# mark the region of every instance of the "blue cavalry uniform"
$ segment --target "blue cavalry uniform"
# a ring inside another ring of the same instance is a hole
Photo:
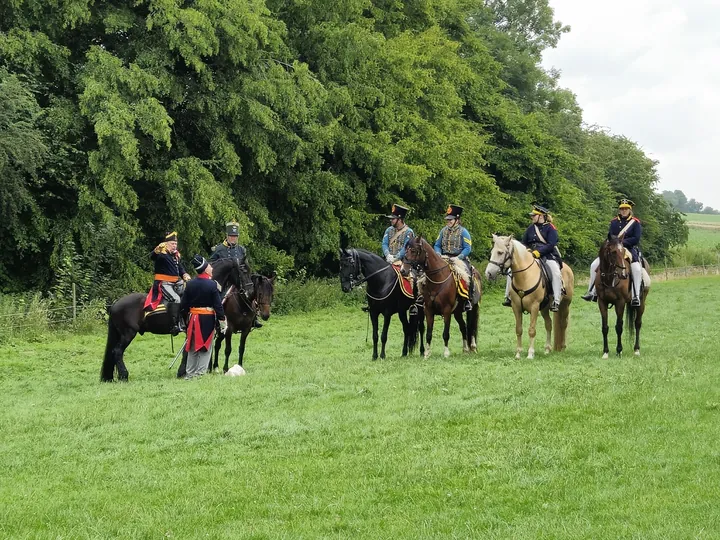
[[[150,256],[154,263],[154,281],[144,303],[144,310],[148,312],[155,310],[164,297],[168,301],[167,310],[173,320],[174,327],[173,333],[183,331],[182,322],[179,316],[179,305],[182,288],[182,279],[189,278],[182,263],[179,251],[170,252],[166,246],[166,242],[177,242],[177,232],[174,231],[166,234],[164,241],[155,248]]]
[[[221,243],[213,247],[213,252],[209,259],[211,263],[218,260],[230,258],[238,259],[241,264],[246,264],[246,252],[245,248],[237,243],[239,232],[239,223],[233,221],[226,223],[226,239]]]
[[[559,237],[557,229],[551,221],[550,212],[547,208],[539,205],[533,205],[533,211],[529,214],[532,218],[539,215],[543,223],[535,222],[528,227],[524,233],[521,242],[530,249],[535,257],[544,261],[546,267],[550,273],[553,301],[550,307],[550,311],[558,311],[562,295],[562,276],[561,272],[562,264],[561,256],[557,246],[559,241]]]
[[[462,215],[463,207],[450,204],[447,209],[444,218],[446,220],[455,220],[452,226],[447,225],[442,228],[434,244],[434,251],[442,256],[456,257],[465,262],[469,277],[468,299],[464,307],[465,311],[470,311],[472,307],[471,299],[473,298],[474,290],[474,284],[473,269],[469,259],[469,256],[472,250],[472,241],[469,233],[458,221]]]
[[[642,233],[642,225],[640,220],[631,214],[627,218],[617,215],[610,223],[608,235],[608,239],[619,236],[622,231],[625,231],[622,237],[622,244],[632,253],[632,262],[636,263],[640,261],[639,244]]]
[[[390,214],[385,216],[392,220],[402,220],[402,227],[399,228],[393,225],[389,226],[385,231],[382,242],[382,247],[383,255],[389,263],[395,262],[403,259],[408,241],[414,237],[414,233],[412,229],[404,223],[405,217],[409,209],[393,203]]]
[[[187,326],[188,328],[185,349],[188,353],[187,368],[188,377],[200,375],[207,370],[216,321],[220,322],[221,328],[225,326],[225,315],[217,285],[208,272],[209,264],[202,256],[194,255],[193,262],[194,266],[198,272],[198,276],[189,282],[181,302],[181,310],[184,317],[189,317]]]

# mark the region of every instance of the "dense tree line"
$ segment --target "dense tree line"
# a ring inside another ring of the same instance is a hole
[[[701,202],[697,201],[693,198],[688,200],[684,192],[680,190],[668,191],[662,191],[662,195],[669,204],[677,211],[685,213],[694,213],[719,214],[720,210],[715,209],[710,206],[706,206]]]
[[[586,126],[573,93],[559,86],[559,74],[540,68],[542,51],[555,45],[568,28],[556,21],[547,0],[339,0],[139,0],[135,2],[75,0],[22,0],[0,3],[0,250],[0,282],[4,291],[49,287],[55,273],[71,265],[86,281],[130,288],[147,287],[148,252],[166,229],[178,229],[183,253],[204,252],[223,237],[223,222],[236,218],[255,265],[328,273],[340,242],[376,249],[391,202],[401,202],[413,209],[408,220],[417,231],[435,237],[448,202],[465,206],[464,222],[474,237],[477,258],[485,257],[491,232],[521,233],[531,201],[553,209],[564,254],[575,263],[593,258],[620,196],[631,196],[645,225],[644,249],[651,261],[687,238],[687,229],[677,212],[654,188],[658,180],[656,165],[632,140]]]

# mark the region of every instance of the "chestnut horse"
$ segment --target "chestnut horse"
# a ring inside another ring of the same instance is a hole
[[[479,305],[481,294],[481,282],[477,280],[474,297],[471,301],[472,307],[467,316],[467,324],[463,318],[465,299],[458,294],[458,289],[450,263],[444,258],[436,253],[433,248],[421,235],[410,240],[407,244],[402,273],[408,275],[411,267],[425,274],[418,279],[420,291],[423,296],[427,329],[426,339],[427,345],[424,356],[429,357],[431,353],[431,345],[435,314],[441,314],[444,320],[443,338],[445,347],[444,354],[446,358],[451,354],[448,346],[450,331],[450,317],[454,316],[459,326],[462,335],[464,352],[476,352],[479,311]],[[469,280],[477,276],[477,272],[474,276],[468,276]]]
[[[640,356],[640,333],[646,300],[650,286],[650,278],[647,272],[647,263],[643,259],[643,277],[639,294],[641,304],[637,308],[631,305],[632,295],[630,273],[631,268],[630,262],[626,257],[626,251],[619,238],[613,237],[603,243],[599,252],[599,267],[594,277],[598,301],[598,306],[601,314],[603,339],[603,359],[607,359],[609,351],[608,340],[608,307],[614,304],[616,315],[616,329],[617,339],[616,352],[619,357],[622,353],[623,313],[627,305],[627,321],[631,340],[635,336],[634,352],[635,356]]]
[[[551,352],[551,341],[553,325],[549,310],[552,294],[550,283],[544,280],[539,260],[534,257],[522,243],[509,236],[492,235],[493,245],[485,275],[490,280],[496,279],[499,274],[506,275],[511,271],[512,279],[510,297],[516,322],[516,332],[517,342],[515,359],[519,359],[522,352],[522,320],[524,311],[530,314],[528,359],[534,359],[537,316],[540,311],[545,322],[546,335],[545,354]],[[561,351],[566,348],[566,338],[570,305],[572,301],[574,286],[574,274],[568,264],[563,261],[562,270],[562,279],[566,293],[561,300],[559,309],[554,315],[555,334],[554,339],[554,350]]]

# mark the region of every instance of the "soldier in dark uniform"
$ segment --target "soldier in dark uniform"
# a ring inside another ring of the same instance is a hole
[[[213,252],[210,257],[209,261],[212,262],[223,259],[230,258],[238,259],[242,265],[246,265],[246,251],[244,247],[238,244],[239,227],[239,223],[234,221],[226,223],[226,239],[221,243],[213,247]]]
[[[216,282],[212,280],[212,266],[201,256],[195,255],[192,260],[193,265],[199,275],[189,282],[181,301],[182,313],[184,317],[189,317],[185,349],[188,353],[185,378],[189,379],[204,374],[208,368],[216,321],[219,323],[220,330],[223,334],[228,327]]]
[[[447,209],[444,218],[447,224],[441,230],[434,244],[434,251],[442,256],[451,257],[455,257],[461,260],[466,264],[469,277],[469,286],[468,291],[469,299],[465,302],[464,310],[469,312],[472,308],[472,304],[470,300],[473,296],[474,288],[473,270],[469,258],[472,248],[472,244],[471,237],[468,231],[462,226],[460,218],[463,211],[463,207],[450,204]]]
[[[631,266],[632,288],[632,295],[631,306],[640,306],[639,294],[642,278],[642,266],[640,260],[639,243],[642,233],[642,225],[639,219],[634,216],[632,210],[634,206],[634,202],[624,197],[619,204],[618,214],[609,224],[608,239],[615,237],[621,238],[623,246],[629,250],[632,256]],[[591,264],[590,273],[591,277],[587,294],[581,297],[587,301],[598,301],[595,292],[595,277],[600,261],[597,257]]]
[[[174,231],[166,234],[164,241],[155,248],[150,256],[154,263],[154,282],[144,304],[145,311],[151,311],[157,308],[163,298],[167,300],[167,310],[173,321],[173,328],[172,332],[174,335],[185,330],[183,323],[179,315],[180,309],[180,297],[184,283],[191,279],[185,270],[180,259],[180,254],[177,248],[177,232]]]
[[[551,275],[553,301],[550,307],[550,311],[558,311],[562,295],[562,281],[561,268],[562,260],[557,246],[559,239],[558,233],[548,209],[539,205],[533,205],[533,210],[530,214],[532,223],[523,234],[521,241],[532,253],[534,257],[544,261]],[[511,277],[508,277],[508,284],[506,288],[506,296],[503,305],[511,305],[509,297],[509,289]]]
[[[213,247],[213,251],[209,259],[211,263],[215,261],[229,258],[238,259],[240,264],[244,271],[249,272],[247,261],[247,255],[245,247],[238,244],[239,228],[239,223],[235,221],[226,223],[226,239],[221,243]],[[263,326],[259,321],[256,314],[253,321],[253,328],[262,328]]]

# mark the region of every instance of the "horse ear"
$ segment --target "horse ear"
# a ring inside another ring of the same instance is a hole
[[[276,271],[272,271],[270,276],[268,276],[269,279],[271,283],[272,284],[274,285],[277,275]]]

